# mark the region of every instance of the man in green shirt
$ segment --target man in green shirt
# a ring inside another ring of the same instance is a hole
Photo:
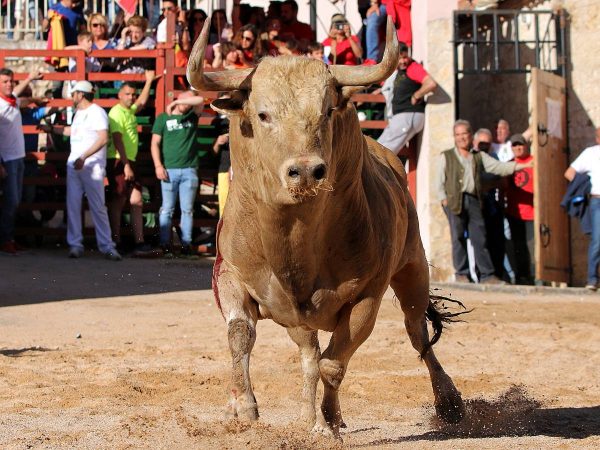
[[[121,87],[118,94],[119,103],[112,108],[109,113],[110,140],[107,152],[107,165],[106,169],[109,186],[109,193],[108,208],[113,240],[118,246],[121,241],[120,231],[122,210],[128,199],[130,204],[131,221],[136,245],[134,253],[138,256],[151,251],[150,247],[144,244],[142,208],[143,204],[141,184],[136,180],[135,163],[138,151],[139,139],[137,128],[137,121],[135,116],[145,105],[149,98],[151,85],[155,78],[155,71],[145,71],[146,82],[138,98],[135,84],[126,81]]]
[[[160,235],[160,243],[163,249],[168,249],[170,245],[173,214],[178,197],[181,210],[181,217],[180,226],[183,246],[182,253],[189,254],[191,250],[193,221],[193,207],[199,184],[197,172],[198,162],[197,128],[198,120],[203,108],[204,101],[203,97],[196,95],[192,90],[181,92],[178,99],[168,105],[165,113],[160,114],[156,119],[152,131],[151,150],[156,176],[161,181],[162,203],[159,213]]]

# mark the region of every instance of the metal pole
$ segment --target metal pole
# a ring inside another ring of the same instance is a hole
[[[310,0],[310,25],[312,29],[316,32],[317,21],[316,4],[316,0]]]

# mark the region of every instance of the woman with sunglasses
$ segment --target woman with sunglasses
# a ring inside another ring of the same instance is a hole
[[[115,42],[108,38],[108,23],[104,15],[98,13],[94,13],[89,17],[88,26],[88,31],[92,33],[93,41],[92,46],[92,50],[107,50],[116,48]]]
[[[257,29],[254,25],[248,24],[241,27],[235,35],[233,42],[237,47],[241,49],[243,57],[248,65],[252,66],[256,64],[264,55],[261,39],[259,39],[259,34]]]
[[[200,33],[207,18],[207,15],[205,11],[201,9],[193,9],[188,12],[188,30],[190,37],[190,41],[193,46]]]

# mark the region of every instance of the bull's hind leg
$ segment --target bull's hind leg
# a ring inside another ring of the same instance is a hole
[[[464,407],[460,393],[437,359],[430,345],[425,313],[430,307],[429,286],[428,266],[423,258],[423,263],[405,266],[392,280],[391,286],[399,300],[405,316],[405,326],[413,347],[419,352],[425,362],[429,372],[435,399],[436,414],[443,420],[450,423],[460,422],[464,414]]]
[[[317,331],[307,331],[300,328],[287,328],[287,331],[292,340],[298,345],[300,354],[303,377],[302,404],[301,419],[306,424],[309,429],[315,425],[316,419],[316,410],[315,405],[317,385],[319,378],[319,367],[318,365],[320,354],[318,335]]]
[[[354,353],[372,332],[381,300],[377,298],[369,297],[351,305],[347,305],[342,309],[338,323],[333,333],[329,344],[319,362],[319,368],[322,381],[324,385],[324,392],[321,410],[317,416],[317,422],[313,431],[332,436],[339,437],[339,428],[343,423],[338,394],[340,386],[345,374],[349,360]]]
[[[257,420],[259,415],[256,400],[253,392],[250,378],[249,367],[250,354],[255,342],[256,332],[257,311],[256,306],[245,289],[232,272],[227,270],[226,263],[223,263],[216,275],[216,287],[215,292],[220,302],[223,315],[226,320],[228,328],[228,338],[232,359],[232,379],[230,389],[230,400],[227,412],[227,416],[231,418],[238,418],[244,420]]]

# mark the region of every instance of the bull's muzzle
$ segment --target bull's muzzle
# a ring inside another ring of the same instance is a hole
[[[295,158],[285,162],[282,168],[282,177],[285,185],[293,197],[305,197],[316,196],[319,190],[332,190],[331,184],[327,180],[327,165],[320,157],[314,156],[310,157]]]

